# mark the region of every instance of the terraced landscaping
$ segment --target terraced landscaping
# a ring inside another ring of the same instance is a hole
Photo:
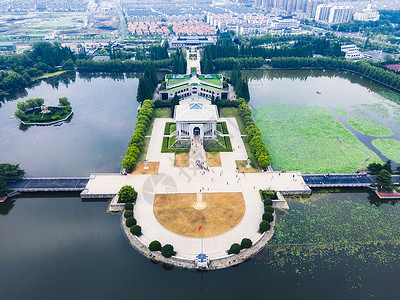
[[[391,129],[386,126],[372,120],[366,118],[360,117],[352,117],[347,119],[348,124],[358,131],[364,134],[377,137],[387,137],[393,135],[393,133]]]
[[[253,116],[263,135],[263,140],[270,151],[272,168],[279,170],[298,170],[304,173],[349,173],[365,167],[372,162],[381,162],[378,156],[361,142],[323,107],[317,106],[298,106],[274,103],[265,105],[253,110]]]

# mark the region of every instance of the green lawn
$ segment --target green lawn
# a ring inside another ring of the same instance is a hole
[[[154,108],[153,113],[153,118],[170,118],[171,116],[171,108],[167,107],[168,108]]]
[[[143,162],[146,158],[148,150],[150,139],[151,138],[144,138],[142,150],[139,156],[137,161],[139,162]]]
[[[385,137],[393,135],[393,133],[390,128],[377,122],[371,120],[366,118],[360,117],[352,117],[347,119],[348,124],[358,131],[364,134],[377,137]]]
[[[304,173],[349,173],[365,167],[372,162],[381,162],[378,156],[361,142],[323,107],[315,106],[294,106],[282,104],[269,104],[253,110],[253,116],[262,133],[263,140],[270,152],[272,167],[278,170],[298,170]]]
[[[188,84],[185,84],[171,89],[168,89],[168,91],[174,91],[178,90],[182,88],[184,88],[188,86]]]
[[[146,136],[151,136],[154,124],[154,118],[153,118],[150,123],[150,124],[147,129],[145,135]]]
[[[243,121],[237,110],[237,108],[231,107],[224,107],[220,109],[220,117],[235,117],[239,127],[241,134],[243,135],[247,134],[245,128]]]
[[[398,163],[400,163],[400,141],[395,140],[391,139],[376,139],[372,141],[373,146],[374,146],[385,156],[389,159]]]
[[[224,91],[222,89],[213,87],[208,85],[202,84],[199,85],[202,86],[204,88],[205,88],[216,91]]]
[[[34,80],[44,79],[52,77],[57,76],[66,72],[68,71],[63,70],[62,71],[58,71],[53,73],[46,73],[40,76],[33,79]]]
[[[259,170],[261,170],[261,168],[259,165],[254,153],[251,151],[250,146],[248,142],[248,138],[247,136],[243,136],[242,138],[247,154],[247,155],[251,162],[250,164],[252,168]]]

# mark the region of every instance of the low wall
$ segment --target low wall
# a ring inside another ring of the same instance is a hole
[[[147,244],[143,242],[140,238],[132,234],[129,229],[125,224],[126,219],[122,214],[121,219],[121,226],[124,233],[132,247],[150,260],[175,266],[176,267],[187,269],[195,269],[194,259],[186,259],[178,256],[180,255],[169,258],[165,258],[160,251],[150,251]],[[210,259],[210,265],[209,270],[221,269],[236,265],[253,257],[264,248],[267,242],[273,237],[276,219],[276,215],[274,211],[273,215],[274,219],[271,223],[271,229],[268,231],[263,233],[259,239],[253,243],[251,248],[242,250],[239,254],[228,255],[218,258]]]

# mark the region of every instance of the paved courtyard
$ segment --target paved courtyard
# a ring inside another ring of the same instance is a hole
[[[197,238],[184,237],[171,232],[159,224],[153,213],[153,206],[155,194],[175,193],[242,192],[244,198],[246,210],[242,220],[234,229],[217,236],[204,238],[204,252],[209,255],[211,259],[224,256],[232,243],[240,243],[242,238],[249,238],[254,242],[262,236],[257,232],[264,210],[259,194],[259,189],[273,189],[279,191],[303,191],[308,189],[299,172],[272,172],[237,174],[235,160],[246,160],[247,156],[235,118],[221,118],[221,122],[226,120],[234,152],[221,152],[222,167],[213,167],[208,171],[203,171],[196,167],[174,168],[174,153],[161,153],[161,146],[165,123],[172,119],[155,119],[154,127],[147,155],[147,161],[160,161],[159,174],[153,175],[93,174],[87,186],[86,194],[116,194],[123,185],[132,185],[138,193],[138,197],[134,211],[134,215],[142,229],[143,234],[140,238],[147,244],[154,240],[159,240],[162,244],[171,243],[177,252],[177,257],[193,259],[195,255],[201,252],[201,239]]]

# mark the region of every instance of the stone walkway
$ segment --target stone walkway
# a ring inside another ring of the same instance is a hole
[[[190,167],[193,168],[197,167],[196,166],[196,161],[199,161],[200,163],[204,163],[204,167],[206,163],[206,156],[205,151],[203,145],[204,144],[199,141],[198,137],[195,137],[194,141],[192,143],[191,148],[189,154]]]

